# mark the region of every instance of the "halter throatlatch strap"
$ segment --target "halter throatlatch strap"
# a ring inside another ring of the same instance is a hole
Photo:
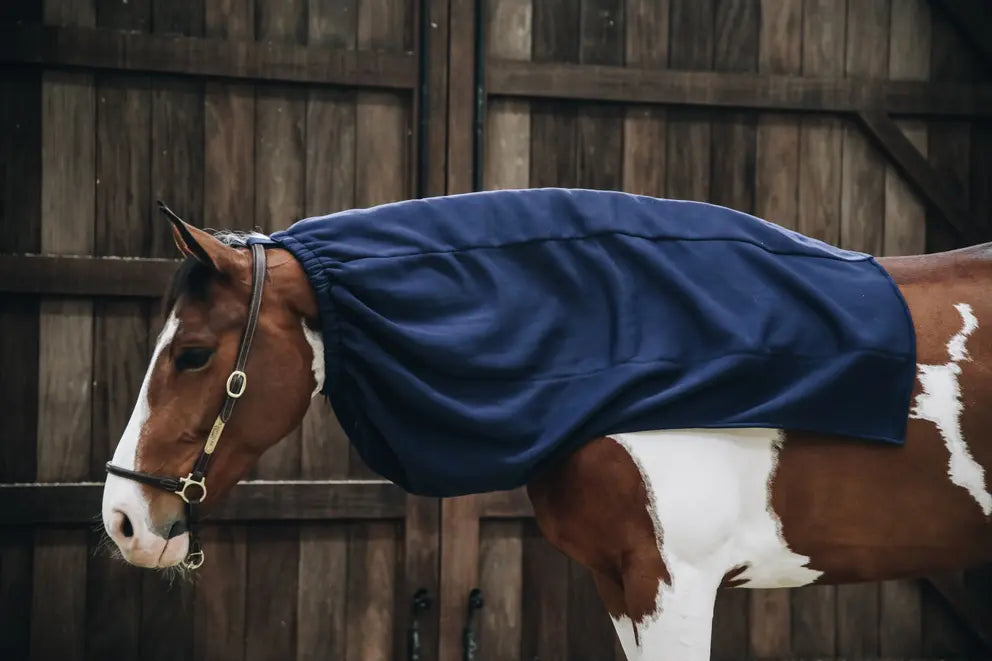
[[[225,426],[231,417],[235,405],[246,389],[247,379],[245,369],[251,345],[259,317],[266,270],[266,259],[263,245],[253,243],[251,247],[252,259],[252,289],[247,320],[241,336],[235,365],[225,384],[225,396],[220,412],[207,437],[204,447],[187,476],[179,478],[155,475],[122,468],[108,462],[105,467],[108,473],[177,494],[186,503],[187,527],[189,534],[189,550],[183,564],[187,569],[194,570],[203,565],[204,553],[197,534],[198,510],[207,495],[206,476],[212,454],[216,448]]]

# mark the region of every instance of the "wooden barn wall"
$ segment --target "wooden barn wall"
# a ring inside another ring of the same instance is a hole
[[[890,256],[952,247],[956,241],[852,120],[832,115],[706,109],[496,97],[486,103],[482,185],[487,189],[547,186],[596,187],[662,196],[706,200],[740,209],[846,248]],[[825,78],[973,81],[987,75],[957,31],[924,0],[701,0],[487,0],[485,14],[487,55],[491,58],[668,69],[787,74]],[[989,652],[920,581],[892,581],[879,584],[759,591],[725,591],[718,599],[713,639],[713,659],[834,658],[984,658]],[[480,646],[487,660],[534,659],[623,659],[609,620],[598,600],[589,573],[547,546],[531,518],[482,518],[479,528],[478,582],[488,602],[481,614]],[[899,120],[899,127],[969,202],[974,216],[988,223],[992,185],[990,125],[979,121]]]
[[[305,216],[411,197],[413,98],[406,93],[121,72],[4,69],[0,90],[2,212],[0,216],[0,253],[177,257],[167,223],[153,211],[159,198],[197,226],[271,232]],[[208,560],[193,583],[130,567],[112,557],[101,544],[102,526],[0,528],[0,659],[212,659],[237,660],[308,658],[379,660],[404,655],[410,595],[401,581],[406,559],[404,519],[207,525],[203,533]],[[4,424],[0,430],[0,482],[100,481],[133,406],[161,320],[157,300],[0,296],[0,362],[6,376],[0,380]],[[41,7],[6,7],[2,16],[53,25],[123,29],[146,33],[279,42],[404,53],[414,50],[415,9],[405,0],[297,0],[257,3],[253,0],[46,0]],[[251,477],[280,480],[369,477],[323,400],[318,399],[291,438],[266,454]]]

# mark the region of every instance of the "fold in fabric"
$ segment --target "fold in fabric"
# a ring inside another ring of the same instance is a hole
[[[416,495],[449,496],[514,488],[527,482],[541,467],[599,435],[622,432],[684,428],[770,427],[834,434],[871,441],[903,443],[915,373],[915,337],[907,305],[890,277],[872,256],[838,249],[746,214],[714,205],[589,190],[538,189],[477,193],[402,202],[306,219],[261,241],[287,249],[301,262],[318,300],[327,365],[324,390],[352,443],[371,469]]]

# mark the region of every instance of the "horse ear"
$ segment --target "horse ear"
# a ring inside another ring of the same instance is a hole
[[[170,220],[174,242],[181,254],[193,257],[205,265],[219,272],[223,272],[234,266],[236,262],[236,250],[224,244],[209,233],[192,226],[185,222],[163,203],[159,200],[158,205],[160,209]]]

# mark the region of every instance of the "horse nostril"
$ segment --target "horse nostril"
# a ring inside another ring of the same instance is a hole
[[[121,525],[121,531],[122,535],[126,538],[130,538],[134,535],[134,531],[133,527],[129,518],[125,513],[121,513],[122,520]]]
[[[171,539],[179,536],[188,531],[185,521],[175,521],[171,526],[168,535],[167,539]]]

